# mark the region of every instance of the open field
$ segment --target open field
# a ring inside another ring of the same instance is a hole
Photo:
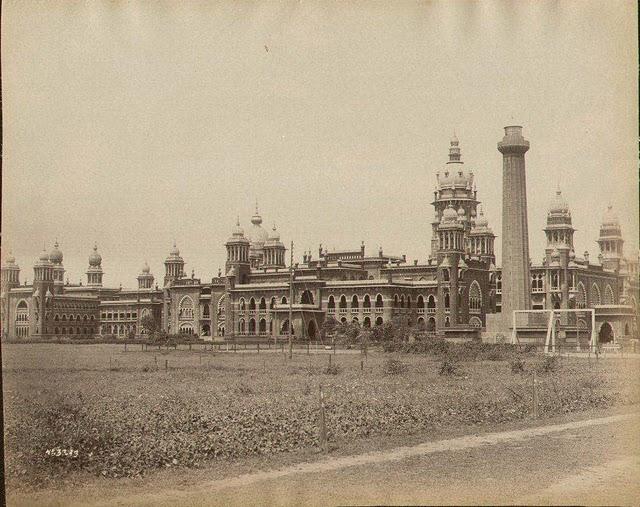
[[[199,468],[217,461],[276,455],[318,446],[318,391],[321,384],[326,398],[327,428],[332,446],[342,442],[437,432],[441,428],[505,423],[529,418],[532,410],[532,371],[537,370],[540,417],[640,403],[638,388],[628,379],[637,378],[637,361],[566,358],[549,367],[541,356],[523,355],[524,372],[512,373],[512,361],[493,354],[492,360],[457,362],[452,374],[442,376],[443,357],[371,352],[366,359],[358,354],[331,354],[331,370],[328,354],[309,354],[299,350],[290,361],[280,354],[220,353],[182,350],[145,352],[116,345],[2,345],[7,479],[14,488],[33,484],[44,488],[52,482],[80,472],[109,477],[137,476],[162,468],[178,467]],[[402,362],[388,365],[390,357]]]

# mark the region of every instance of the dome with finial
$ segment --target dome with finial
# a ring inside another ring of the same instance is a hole
[[[560,189],[558,188],[554,197],[549,207],[549,214],[570,214],[569,207],[567,202],[564,198]]]
[[[145,275],[149,274],[150,272],[150,268],[146,260],[145,262],[141,269],[141,273]]]
[[[464,217],[465,215],[465,211],[463,207],[459,207],[457,213],[459,217]]]
[[[244,235],[244,229],[240,225],[239,217],[237,217],[236,224],[233,230],[232,229],[232,234],[228,241],[228,242],[232,242],[239,243],[237,242],[245,243],[249,243],[248,239]]]
[[[265,244],[268,239],[268,234],[266,230],[261,226],[262,222],[262,218],[259,213],[257,202],[256,203],[255,213],[251,219],[252,226],[247,235],[247,237],[250,241],[252,247],[259,249]]]
[[[484,228],[488,227],[488,220],[484,214],[483,208],[480,208],[479,213],[479,215],[476,220],[475,224],[476,228]]]
[[[8,255],[5,259],[5,264],[9,266],[11,266],[15,265],[16,259],[12,252],[13,251],[9,251]]]
[[[50,264],[48,252],[47,254],[45,247],[43,249],[38,258],[38,259],[37,263],[41,265],[44,264]]]
[[[572,248],[569,253],[569,259],[571,260],[575,260],[576,256],[574,249]]]
[[[93,251],[90,255],[89,258],[89,265],[95,267],[100,266],[102,259],[101,255],[98,253],[97,248],[97,244],[94,244]]]
[[[59,244],[56,239],[56,242],[54,243],[54,247],[49,254],[49,260],[52,262],[56,264],[61,264],[63,260],[63,254],[61,250],[59,248]]]
[[[280,241],[280,235],[275,225],[275,223],[268,237],[268,243],[271,244],[279,243]]]
[[[560,257],[560,253],[558,249],[556,248],[554,248],[551,254],[552,259],[559,259]]]
[[[608,205],[602,219],[602,227],[605,228],[605,227],[610,228],[619,227],[620,223],[617,215],[613,209],[613,205]]]
[[[176,241],[174,239],[173,246],[170,252],[170,256],[175,257],[179,257],[180,255],[180,251],[177,246],[176,243]]]
[[[443,174],[437,173],[437,190],[451,189],[453,190],[458,189],[471,190],[473,183],[473,174],[465,169],[464,165],[461,159],[461,152],[458,139],[454,132],[449,149],[449,159],[444,169]]]

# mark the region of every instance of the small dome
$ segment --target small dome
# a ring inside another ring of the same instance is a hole
[[[144,265],[142,266],[141,273],[144,274],[149,274],[150,272],[150,268],[147,262],[145,261]]]
[[[94,244],[93,251],[90,255],[89,258],[89,265],[95,267],[100,266],[102,259],[101,255],[98,253],[97,248],[97,244]]]
[[[271,233],[269,233],[268,240],[270,242],[279,242],[280,240],[280,235],[275,225],[275,223],[273,227]]]
[[[251,245],[254,249],[261,249],[268,240],[268,234],[266,230],[261,226],[262,222],[262,218],[259,213],[258,207],[256,202],[256,206],[255,213],[251,219],[252,226],[247,235],[247,239],[250,239]]]
[[[554,259],[559,259],[560,257],[560,253],[557,248],[554,248],[551,254],[551,257]]]
[[[46,263],[49,262],[49,256],[44,248],[40,255],[38,260],[42,263]]]
[[[478,228],[483,228],[488,227],[488,220],[484,214],[483,210],[484,209],[480,208],[479,215],[477,219],[476,218],[475,226]]]
[[[456,211],[450,203],[444,211],[443,211],[441,224],[442,223],[447,223],[456,222],[457,218],[458,215],[457,215]]]
[[[613,210],[613,206],[609,205],[603,216],[602,221],[602,227],[619,227],[620,225],[619,220],[617,214]]]
[[[461,207],[460,207],[457,212],[458,216],[465,216],[465,210]]]
[[[550,205],[549,210],[549,214],[569,214],[569,207],[567,202],[564,198],[560,189],[558,189]]]
[[[11,250],[5,260],[6,264],[9,265],[14,265],[16,260],[16,259]]]
[[[228,242],[239,242],[248,243],[248,241],[245,237],[244,234],[244,230],[240,225],[239,218],[238,216],[236,223],[236,225],[233,230],[232,233],[231,237],[229,238]]]
[[[61,264],[63,260],[63,254],[61,250],[59,249],[59,245],[57,241],[56,241],[54,245],[54,247],[51,251],[49,255],[49,260],[54,263],[57,264]]]
[[[572,260],[574,260],[576,256],[575,252],[572,248],[569,253],[569,258]]]
[[[179,257],[180,255],[180,251],[176,245],[176,243],[174,240],[173,247],[170,252],[170,256],[175,257]]]

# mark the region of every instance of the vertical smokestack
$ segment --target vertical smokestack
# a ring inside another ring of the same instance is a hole
[[[497,148],[503,155],[503,198],[502,221],[502,309],[505,327],[510,327],[512,323],[512,310],[525,310],[530,309],[530,275],[527,208],[525,154],[529,148],[529,143],[522,135],[522,126],[506,126],[504,138],[498,143]]]

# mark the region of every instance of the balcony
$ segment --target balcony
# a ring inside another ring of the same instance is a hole
[[[366,314],[370,314],[371,312],[371,308],[369,307],[364,307],[363,309],[363,313]]]
[[[351,308],[351,310],[350,310],[352,314],[358,314],[359,312],[359,308],[355,307],[357,308]]]
[[[423,308],[418,308],[417,310],[417,314],[420,315],[424,315],[425,313],[425,309]]]
[[[434,314],[436,313],[436,309],[435,307],[433,308],[427,308],[426,311],[428,314]]]
[[[376,307],[375,309],[375,313],[378,314],[379,314],[383,313],[384,309],[383,307]]]
[[[342,315],[343,315],[347,313],[347,308],[340,308],[339,310],[339,314]]]

